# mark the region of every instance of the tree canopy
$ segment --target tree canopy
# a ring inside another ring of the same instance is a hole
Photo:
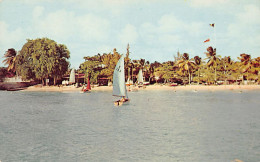
[[[18,75],[19,75],[24,79],[33,79],[42,80],[43,85],[44,83],[44,79],[51,78],[55,79],[54,80],[54,85],[56,81],[56,80],[67,72],[69,65],[68,59],[70,58],[70,53],[66,46],[62,44],[58,44],[53,40],[51,40],[47,38],[41,38],[43,39],[38,39],[32,40],[28,39],[17,56],[17,64],[16,68]]]
[[[244,80],[251,80],[252,82],[259,83],[260,57],[255,58],[251,58],[251,55],[243,53],[237,58],[241,61],[234,61],[228,56],[222,58],[221,55],[217,55],[216,48],[210,47],[207,48],[205,53],[207,58],[202,60],[201,57],[197,56],[190,58],[188,53],[182,53],[178,52],[176,56],[173,57],[173,61],[169,61],[161,63],[156,61],[152,63],[141,58],[138,60],[130,60],[130,47],[128,43],[126,50],[125,67],[126,80],[130,79],[134,82],[136,81],[139,70],[142,69],[144,78],[144,81],[149,81],[150,83],[161,82],[165,82],[163,83],[178,81],[179,83],[190,84],[194,83],[217,84],[221,83],[234,82],[238,83]],[[6,51],[4,56],[6,60],[2,61],[9,66],[1,71],[2,76],[12,76],[16,73],[24,79],[41,80],[43,84],[45,78],[52,78],[55,84],[57,79],[61,78],[68,72],[70,53],[66,46],[62,44],[58,44],[54,41],[46,38],[32,40],[28,39],[20,51],[17,52],[15,49],[11,48]],[[114,47],[113,52],[84,57],[84,62],[79,66],[78,73],[85,73],[85,78],[89,78],[92,83],[97,83],[99,78],[105,78],[109,81],[112,81],[113,72],[117,62],[121,56]]]
[[[8,65],[7,70],[8,71],[12,73],[15,73],[16,69],[15,70],[15,66],[17,51],[13,48],[11,48],[7,50],[4,56],[5,58],[3,61],[4,64],[7,65]]]
[[[108,80],[112,80],[113,72],[117,62],[119,60],[120,56],[121,55],[117,52],[116,48],[114,48],[113,53],[114,54],[110,53],[106,54],[105,52],[102,56],[100,54],[90,57],[84,57],[85,61],[80,65],[80,72],[84,73],[85,75],[85,77],[89,77],[90,81],[94,82],[95,81],[97,80],[97,76],[99,75],[106,76],[110,79]]]

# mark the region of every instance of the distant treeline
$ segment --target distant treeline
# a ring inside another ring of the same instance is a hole
[[[239,61],[235,61],[230,58],[230,56],[222,58],[221,56],[216,54],[216,50],[212,47],[208,47],[205,51],[205,55],[208,59],[203,60],[198,56],[193,57],[195,58],[190,58],[188,53],[184,53],[182,54],[178,52],[174,58],[173,61],[169,61],[161,63],[156,61],[152,63],[144,59],[136,60],[131,60],[129,57],[129,46],[128,44],[125,60],[125,71],[126,77],[135,81],[137,75],[140,69],[142,69],[145,80],[151,83],[159,82],[164,83],[177,82],[181,84],[188,84],[195,83],[199,84],[203,83],[208,84],[216,84],[239,83],[245,80],[250,80],[251,82],[258,83],[259,74],[260,66],[260,57],[252,59],[250,55],[246,54],[240,54]],[[111,82],[112,80],[113,71],[119,58],[120,58],[120,54],[114,48],[113,53],[104,54],[102,55],[98,54],[94,56],[90,57],[84,57],[85,62],[80,65],[79,71],[88,75],[93,82],[97,82],[98,76],[106,76]]]
[[[188,53],[178,53],[174,56],[173,60],[161,63],[157,61],[151,63],[145,59],[135,60],[130,59],[129,45],[127,45],[125,59],[125,70],[126,78],[135,81],[139,70],[142,69],[145,81],[152,83],[160,82],[161,83],[169,83],[176,82],[180,84],[211,84],[244,83],[245,80],[255,84],[259,84],[260,57],[253,58],[248,54],[240,54],[239,61],[235,61],[229,56],[222,57],[216,53],[216,49],[210,46],[205,51],[206,59],[202,60],[200,56],[195,56],[194,58],[190,58]],[[43,85],[46,78],[54,80],[54,84],[66,74],[70,72],[68,59],[70,58],[70,53],[66,46],[62,44],[58,44],[54,41],[47,38],[41,38],[43,39],[27,40],[27,41],[19,52],[12,48],[7,50],[4,56],[5,58],[4,62],[7,66],[7,68],[0,68],[0,82],[3,77],[9,77],[17,75],[26,80],[36,80],[41,81]],[[100,77],[105,78],[112,82],[113,72],[117,62],[121,56],[115,48],[111,53],[98,54],[93,56],[88,56],[84,57],[84,61],[76,71],[85,74],[85,78],[89,78],[92,83],[97,83]]]

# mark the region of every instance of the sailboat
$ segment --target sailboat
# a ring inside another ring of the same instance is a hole
[[[75,70],[74,67],[71,71],[69,80],[69,84],[74,84],[75,82]]]
[[[91,90],[91,88],[89,79],[88,77],[87,87],[85,89],[83,86],[82,92],[90,92]]]
[[[123,97],[121,99],[114,102],[115,107],[116,106],[120,106],[130,101],[130,99],[128,98],[126,86],[125,79],[124,62],[124,58],[122,54],[121,57],[118,62],[114,70],[113,77],[113,96]]]
[[[131,80],[129,79],[131,78],[128,78],[126,84],[126,86],[130,86],[133,85],[133,81]]]
[[[142,69],[140,69],[138,73],[137,79],[138,85],[138,87],[142,87],[143,85],[143,76]]]

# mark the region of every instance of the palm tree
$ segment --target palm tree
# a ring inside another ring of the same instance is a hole
[[[15,65],[16,67],[16,59],[17,51],[16,53],[15,49],[11,48],[6,51],[4,56],[5,58],[3,61],[4,64],[9,66],[7,68],[8,71],[14,73],[15,75],[16,70]]]
[[[260,68],[260,57],[258,57],[252,60],[252,66],[254,70],[253,70],[255,74],[258,81],[259,83],[259,76],[260,72],[259,74]]]
[[[151,66],[149,61],[146,61],[144,65],[144,76],[145,78],[149,78],[149,84],[150,82],[150,74],[149,69],[150,71],[150,66]]]
[[[243,75],[243,73],[247,73],[247,79],[248,81],[249,71],[252,66],[252,62],[251,57],[249,54],[247,54],[244,53],[239,55],[241,56],[237,58],[241,61],[240,63],[241,67],[240,65],[240,71]],[[244,74],[242,78],[242,79],[244,83]]]
[[[201,61],[201,57],[197,56],[195,56],[194,59],[196,65],[198,70],[198,85],[200,82],[200,69]]]
[[[129,49],[130,47],[128,42],[127,46],[127,50],[125,60],[124,58],[125,64],[125,71],[126,73],[124,74],[127,74],[127,77],[130,81],[130,69],[132,65],[131,66],[131,61],[129,57],[130,54]]]
[[[210,46],[210,47],[207,48],[207,51],[209,52],[205,52],[205,53],[209,60],[208,59],[207,65],[208,67],[212,67],[214,71],[215,78],[214,80],[216,85],[217,77],[217,68],[220,61],[219,57],[217,56],[216,55],[216,48],[212,49],[214,48]]]
[[[178,65],[180,69],[184,74],[185,76],[185,72],[188,72],[189,85],[191,82],[191,74],[193,70],[194,70],[196,66],[195,63],[190,60],[189,59],[189,54],[185,53],[182,55],[182,59],[177,62],[177,66]]]
[[[232,63],[231,60],[230,56],[227,57],[226,55],[223,59],[221,59],[223,65],[223,69],[222,69],[224,74],[225,82],[224,81],[225,85],[227,83],[227,79],[228,73],[229,72],[231,63]]]
[[[155,62],[150,64],[149,73],[150,73],[149,77],[149,81],[150,83],[152,79],[154,82],[154,78],[156,81],[157,83],[157,80],[155,78],[155,73],[157,68],[158,69],[161,65],[162,64],[156,61]]]

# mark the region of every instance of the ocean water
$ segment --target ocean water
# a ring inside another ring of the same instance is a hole
[[[14,92],[0,91],[0,162],[26,161],[53,161],[57,162],[72,161],[152,161],[209,162],[230,162],[235,159],[239,159],[245,162],[256,162],[260,160],[260,91],[219,91],[200,91],[196,92],[190,91],[143,90],[136,92],[130,92],[129,96],[131,100],[129,105],[115,107],[113,103],[117,98],[112,96],[112,92],[94,92],[82,94],[77,92],[66,93],[54,92]]]

